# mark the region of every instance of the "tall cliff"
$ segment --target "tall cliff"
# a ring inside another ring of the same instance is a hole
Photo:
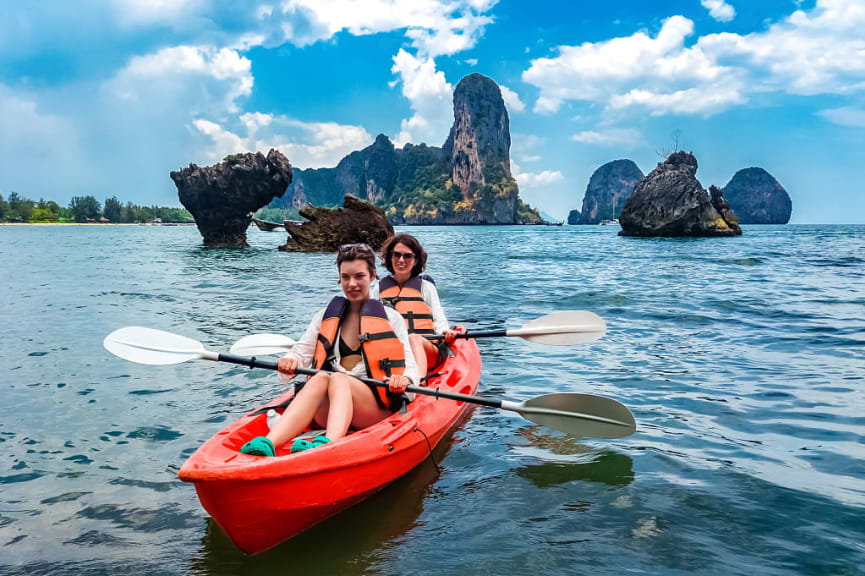
[[[633,161],[626,159],[621,159],[606,163],[600,167],[592,174],[585,193],[582,206],[580,224],[597,224],[604,220],[611,220],[618,217],[626,201],[632,193],[635,186],[644,176],[640,169]]]
[[[462,79],[454,91],[454,123],[442,148],[408,144],[401,149],[395,147],[385,135],[379,134],[373,144],[342,159],[335,168],[294,170],[294,181],[283,198],[270,204],[275,208],[299,207],[308,202],[317,206],[338,206],[347,193],[367,200],[382,208],[393,223],[412,224],[506,224],[543,222],[538,212],[519,199],[518,186],[510,171],[509,152],[510,144],[509,119],[499,87],[490,79],[479,74],[472,74]]]
[[[792,202],[788,193],[775,178],[764,169],[757,167],[752,167],[738,171],[723,189],[724,196],[739,218],[740,224],[788,224],[792,211]]]

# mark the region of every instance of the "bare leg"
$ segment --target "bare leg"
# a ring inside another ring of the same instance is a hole
[[[409,334],[409,341],[412,352],[419,370],[420,377],[424,377],[427,373],[427,358],[425,348],[426,344],[433,345],[425,338],[418,334]]]
[[[301,433],[312,420],[318,408],[327,397],[330,375],[323,373],[319,373],[310,378],[284,412],[267,436],[274,446],[278,447]]]
[[[361,429],[371,425],[391,415],[391,411],[380,407],[376,401],[371,389],[357,379],[346,374],[338,373],[331,376],[331,384],[329,388],[329,397],[324,400],[316,412],[315,417],[316,422],[326,427],[326,436],[332,441],[345,436],[350,424],[354,429]],[[348,406],[344,404],[347,396]],[[337,385],[333,384],[333,380],[337,380]]]

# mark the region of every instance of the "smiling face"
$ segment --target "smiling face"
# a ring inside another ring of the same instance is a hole
[[[406,281],[411,277],[411,273],[414,265],[416,256],[409,247],[402,243],[397,243],[393,248],[391,262],[393,269],[393,274],[395,279],[398,283],[402,283]]]
[[[343,261],[339,267],[340,283],[345,296],[350,302],[363,302],[369,299],[369,293],[370,285],[374,278],[369,269],[369,265],[364,259]]]

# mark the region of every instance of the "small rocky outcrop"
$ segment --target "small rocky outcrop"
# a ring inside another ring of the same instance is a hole
[[[789,222],[792,211],[792,202],[790,196],[780,183],[764,169],[757,167],[752,167],[738,171],[723,189],[724,196],[738,216],[741,224],[785,224]]]
[[[672,154],[639,182],[624,206],[619,220],[622,228],[618,235],[627,236],[732,236],[741,234],[741,227],[719,188],[712,187],[712,200],[696,177],[698,165],[693,154],[681,151]]]
[[[580,224],[597,224],[604,220],[611,220],[618,218],[625,203],[632,193],[636,185],[644,176],[641,170],[632,160],[622,159],[609,162],[601,166],[592,174],[583,199]]]
[[[332,209],[307,206],[300,210],[300,215],[309,221],[300,223],[285,222],[285,226],[290,236],[286,244],[279,247],[279,250],[291,252],[334,252],[343,244],[363,242],[368,244],[377,251],[388,237],[394,235],[394,229],[381,209],[368,202],[351,195],[346,195],[342,208]]]
[[[222,162],[212,166],[202,167],[192,164],[179,171],[169,173],[177,188],[180,202],[193,216],[206,246],[224,248],[247,247],[246,231],[251,221],[253,212],[266,205],[275,197],[282,197],[292,179],[292,168],[286,157],[275,149],[271,149],[266,157],[260,153],[248,153],[229,156]]]
[[[576,225],[580,224],[581,216],[581,212],[575,209],[569,212],[567,220],[568,225]]]

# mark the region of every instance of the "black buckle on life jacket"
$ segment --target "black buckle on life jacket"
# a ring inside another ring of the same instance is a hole
[[[405,360],[392,360],[389,358],[385,358],[379,361],[379,368],[384,371],[389,378],[392,375],[391,368],[398,367],[405,367]]]

